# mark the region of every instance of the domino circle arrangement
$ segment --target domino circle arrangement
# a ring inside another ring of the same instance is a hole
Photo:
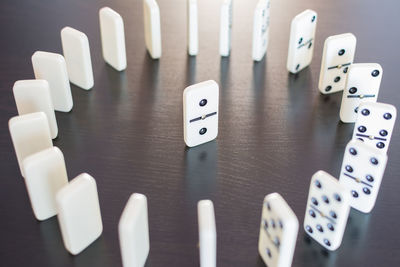
[[[23,80],[15,82],[13,92],[19,115],[10,119],[9,128],[21,173],[24,178],[34,214],[38,220],[45,220],[57,214],[65,247],[73,255],[79,254],[100,236],[103,229],[95,179],[85,172],[68,182],[64,158],[61,150],[53,146],[52,141],[59,134],[54,111],[68,112],[74,107],[69,82],[88,91],[94,84],[88,37],[83,33],[68,26],[61,30],[63,55],[40,51],[35,52],[31,58],[36,80]],[[351,207],[368,214],[374,207],[388,158],[387,153],[397,113],[395,106],[377,102],[383,70],[378,63],[353,63],[356,46],[356,37],[349,33],[329,37],[325,41],[318,88],[323,95],[343,91],[340,119],[345,123],[355,123],[353,137],[346,147],[339,179],[323,171],[316,172],[311,179],[304,221],[304,231],[319,244],[329,250],[334,250],[340,247]],[[261,257],[267,266],[291,266],[299,225],[297,217],[283,198],[277,192],[266,196],[263,202],[258,249]],[[217,139],[218,131],[219,87],[215,81],[210,80],[186,87],[183,94],[184,141],[189,148]],[[146,196],[135,192],[129,199],[121,216],[118,228],[123,266],[144,266],[149,253],[150,247]],[[288,54],[287,67],[289,72],[296,73],[307,67],[312,60],[318,14],[309,8],[292,19]],[[117,12],[105,6],[99,12],[103,59],[119,72],[127,68],[123,19]],[[216,229],[213,203],[209,200],[200,200],[198,204],[198,216],[200,259],[200,266],[216,266]],[[146,48],[153,59],[161,58],[160,12],[156,0],[143,0],[144,24]],[[254,16],[252,58],[256,61],[263,60],[268,46],[270,0],[260,0],[255,9]],[[220,56],[229,56],[232,22],[232,0],[224,0],[221,6],[220,35]],[[188,0],[188,54],[194,56],[198,54],[198,33],[197,0]]]

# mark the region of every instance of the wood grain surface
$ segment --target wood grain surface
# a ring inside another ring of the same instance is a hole
[[[163,54],[159,61],[152,60],[145,51],[144,41],[142,4],[140,0],[97,1],[93,0],[1,0],[0,6],[0,266],[121,266],[117,229],[119,217],[131,193],[140,192],[148,196],[150,237],[150,253],[146,266],[199,266],[196,202],[202,199],[212,199],[215,207],[217,228],[217,266],[264,266],[257,250],[262,201],[266,193],[279,192],[293,209],[302,226],[310,178],[320,168],[338,177],[345,146],[352,136],[353,124],[339,123],[341,93],[325,96],[321,95],[317,88],[323,43],[328,36],[348,32],[354,33],[358,40],[355,62],[376,62],[382,65],[384,71],[379,101],[400,106],[399,84],[400,2],[396,0],[345,0],[333,1],[303,0],[272,0],[270,42],[267,56],[262,62],[254,63],[251,58],[251,45],[253,14],[257,0],[234,0],[232,51],[230,58],[221,58],[218,53],[219,19],[219,0],[199,1],[199,54],[196,58],[187,56],[186,0],[160,0]],[[91,174],[97,181],[104,228],[102,236],[80,255],[73,257],[64,249],[56,217],[43,222],[36,221],[32,212],[23,179],[20,175],[7,124],[9,119],[17,114],[12,92],[13,83],[17,80],[34,78],[30,56],[37,50],[61,53],[60,29],[70,26],[86,33],[89,39],[95,80],[95,87],[89,92],[71,85],[75,108],[69,113],[56,113],[60,135],[53,143],[64,152],[69,180],[83,172]],[[367,216],[352,209],[342,245],[336,252],[328,252],[307,237],[300,227],[292,266],[398,266],[400,262],[400,207],[400,130],[395,127],[389,154],[389,161],[375,209]],[[220,126],[217,140],[193,149],[186,148],[183,140],[182,95],[185,86],[213,78],[220,86]],[[288,75],[286,67],[290,20],[306,8],[314,9],[319,15],[313,61],[311,66],[297,75]],[[104,63],[101,53],[98,9],[108,5],[124,17],[128,65],[126,71],[119,73]]]

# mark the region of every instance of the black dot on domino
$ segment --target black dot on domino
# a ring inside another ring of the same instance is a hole
[[[343,73],[345,73],[345,75],[348,71],[348,67],[346,67],[343,69]]]
[[[339,202],[341,202],[341,198],[339,194],[335,193],[334,195],[334,199]]]
[[[315,184],[318,188],[322,188],[322,187],[321,183],[317,180],[316,179]]]
[[[309,50],[312,46],[312,42],[310,42],[308,46],[308,48]]]
[[[206,100],[208,99],[202,99],[199,103],[200,106],[202,107],[206,105],[208,101]]]
[[[338,53],[339,56],[341,56],[345,54],[345,49],[340,49]]]
[[[330,223],[328,223],[327,226],[329,230],[334,231],[334,226]]]
[[[312,233],[313,233],[313,229],[308,225],[306,227],[307,232]]]
[[[324,232],[323,227],[319,224],[317,224],[316,227],[319,232]]]
[[[357,88],[356,87],[352,87],[349,89],[349,93],[351,94],[355,94],[357,92]]]
[[[327,204],[329,204],[329,200],[327,196],[323,195],[322,198],[323,201]]]
[[[354,190],[352,190],[351,193],[354,198],[358,198],[358,193]]]
[[[280,228],[283,229],[284,225],[283,227],[283,223],[279,218],[278,223]]]
[[[332,85],[331,87],[330,85],[326,87],[325,90],[327,92],[331,91],[332,87]]]
[[[374,78],[375,77],[379,76],[380,73],[379,70],[373,70],[371,74]]]
[[[368,109],[364,109],[361,111],[362,115],[366,116],[370,115],[370,111]]]
[[[355,155],[357,155],[357,150],[354,148],[350,148],[349,150],[350,154]]]
[[[311,217],[315,218],[316,216],[315,212],[313,210],[309,210],[309,213]]]
[[[266,252],[269,258],[271,258],[272,257],[271,250],[268,248],[266,248]]]
[[[298,44],[301,44],[303,40],[303,38],[301,36],[298,42]]]
[[[364,193],[368,195],[371,193],[370,189],[366,187],[364,187],[363,190]]]
[[[390,120],[392,117],[393,116],[389,113],[385,113],[383,117],[385,118],[383,119]]]
[[[345,167],[346,171],[352,173],[353,172],[353,168],[349,165],[346,165]]]
[[[314,22],[316,20],[316,16],[314,15],[311,20],[311,22]]]
[[[207,131],[207,128],[201,128],[199,132],[200,135],[204,135]]]
[[[375,181],[374,180],[373,176],[369,175],[366,175],[366,177],[367,181],[371,182]]]
[[[335,212],[334,211],[330,211],[330,213],[329,213],[332,218],[337,219],[337,216]]]
[[[378,133],[382,136],[387,136],[388,134],[389,133],[385,130],[382,130]]]
[[[358,131],[362,133],[366,132],[366,130],[367,130],[365,126],[359,126],[358,129]]]
[[[324,239],[324,244],[329,247],[331,246],[331,244],[329,240],[328,239]]]
[[[380,149],[381,149],[385,147],[385,144],[382,142],[378,142],[376,146]]]
[[[339,82],[341,78],[339,77],[341,76],[336,76],[338,77],[335,77],[334,81],[335,83]]]
[[[296,69],[297,71],[300,67],[300,64],[297,64]]]
[[[378,165],[379,162],[378,161],[375,157],[372,157],[370,160],[370,162],[374,165]]]

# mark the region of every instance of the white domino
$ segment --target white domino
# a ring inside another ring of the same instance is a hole
[[[28,156],[23,162],[23,167],[25,175],[25,182],[34,214],[37,219],[41,221],[49,218],[57,214],[56,201],[56,194],[63,186],[67,185],[68,181],[64,158],[61,150],[56,147],[52,147]]]
[[[124,23],[122,17],[115,11],[108,7],[104,7],[99,10],[100,29],[102,48],[102,52],[104,60],[111,66],[118,71],[121,71],[127,68],[126,49],[125,44]]]
[[[44,112],[34,112],[36,113],[31,113],[14,117],[9,120],[9,129],[18,162],[22,176],[24,177],[23,162],[26,157],[45,149],[49,148],[53,146],[47,117]]]
[[[315,35],[317,23],[317,14],[314,10],[307,9],[293,18],[291,25],[289,45],[288,55],[287,66],[288,71],[292,73],[296,73],[307,67],[311,62],[313,57],[313,53],[315,40]]]
[[[20,80],[14,83],[13,90],[14,97],[19,115],[43,111],[47,117],[49,123],[51,134],[52,139],[56,138],[58,134],[58,129],[53,103],[51,97],[48,81],[44,80]]]
[[[387,160],[387,156],[385,152],[366,144],[359,140],[351,140],[348,144],[345,151],[339,181],[344,186],[345,186],[350,196],[350,206],[362,212],[369,213],[374,207],[386,166]]]
[[[350,33],[346,33],[329,37],[325,40],[320,73],[319,82],[319,89],[322,94],[329,94],[344,90],[346,80],[349,66],[353,63],[356,47],[356,37]]]
[[[267,266],[286,267],[290,267],[291,265],[296,243],[298,233],[299,223],[295,214],[283,198],[277,193],[271,193],[264,198],[262,212],[258,248],[259,253],[264,262]]]
[[[340,112],[340,118],[343,123],[354,123],[357,118],[357,114],[359,105],[364,102],[376,102],[378,97],[382,77],[383,73],[382,68],[378,63],[362,63],[360,64],[353,64],[349,67],[346,85],[342,97]]]
[[[254,61],[261,61],[265,55],[268,46],[269,36],[270,11],[270,0],[259,0],[255,9],[254,13],[253,30],[253,34],[252,57]]]
[[[203,82],[188,87],[184,90],[183,97],[184,140],[187,146],[192,147],[214,140],[218,134],[218,119],[219,113],[218,109],[219,105],[219,86],[215,81],[211,80]]]
[[[392,105],[381,103],[366,102],[360,104],[358,111],[358,116],[355,125],[352,139],[358,139],[365,142],[367,144],[378,148],[386,153],[388,149],[390,142],[395,122],[397,115],[397,109]]]
[[[130,197],[121,216],[119,223],[119,238],[123,267],[143,267],[148,256],[150,247],[149,238],[148,215],[147,200],[146,196],[142,194],[134,193]]]
[[[40,51],[38,51],[33,54],[32,59],[32,63],[35,76],[36,79],[43,79],[48,81],[53,104],[56,111],[67,112],[72,111],[73,103],[72,96],[68,76],[67,68],[65,60],[63,56],[59,54]]]
[[[67,66],[68,73],[70,82],[86,90],[88,90],[92,88],[94,84],[93,74],[90,51],[88,38],[84,33],[70,27],[66,27],[61,30],[61,37],[63,52]]]
[[[219,47],[220,55],[225,57],[229,56],[231,48],[232,23],[233,17],[233,0],[223,0],[221,7],[220,14],[220,35],[219,39],[220,39]]]
[[[213,204],[211,200],[202,200],[198,202],[197,210],[198,212],[199,242],[200,254],[200,267],[215,267],[216,265],[216,229],[215,217]]]
[[[187,8],[188,30],[187,35],[188,33],[188,51],[189,55],[194,56],[198,54],[198,4],[197,0],[187,0]]]
[[[56,196],[56,202],[58,215],[58,219],[63,240],[65,247],[71,254],[76,255],[80,253],[98,238],[101,234],[103,229],[97,189],[96,182],[93,177],[86,173],[83,173],[73,179],[70,183],[59,190]]]
[[[347,189],[334,177],[323,171],[318,171],[312,176],[309,192],[305,216],[304,223],[304,228],[307,234],[320,244],[327,249],[332,251],[337,249],[340,246],[346,226],[350,208],[349,203],[349,195]]]
[[[158,4],[155,0],[143,0],[144,16],[144,21],[145,41],[146,47],[150,55],[153,59],[157,59],[161,57],[162,52],[161,43],[161,35],[160,16],[160,12]]]

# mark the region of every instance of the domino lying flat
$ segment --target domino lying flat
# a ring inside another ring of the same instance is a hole
[[[200,259],[200,267],[216,267],[216,230],[215,219],[214,208],[213,204],[211,200],[202,200],[198,202],[198,208],[197,206],[198,214],[199,237]]]
[[[328,250],[335,250],[340,246],[346,226],[350,208],[349,203],[349,195],[347,189],[337,181],[334,177],[323,171],[318,171],[312,176],[310,187],[304,222],[304,228],[307,234]]]
[[[78,254],[86,248],[98,238],[101,234],[103,229],[97,190],[96,181],[88,174],[84,173],[75,178],[70,183],[59,190],[56,196],[56,202],[58,215],[58,219],[64,244],[67,250],[74,255]]]
[[[351,140],[348,144],[345,151],[339,182],[346,187],[347,192],[351,193],[350,202],[351,207],[363,212],[366,213],[370,212],[374,207],[384,173],[387,161],[387,156],[385,152],[362,142],[358,140]]]
[[[56,201],[56,193],[63,187],[68,184],[68,180],[67,175],[64,158],[61,150],[56,147],[51,147],[27,157],[23,162],[23,167],[25,175],[25,182],[35,217],[39,220],[45,220],[57,214]]]
[[[214,140],[218,134],[218,123],[219,89],[217,82],[211,80],[203,82],[188,87],[184,90],[183,97],[183,101],[184,139],[187,146],[192,147]]]
[[[267,266],[286,267],[290,267],[291,265],[297,237],[299,225],[298,220],[295,214],[283,198],[277,193],[273,193],[265,196],[263,204],[258,247],[259,253]]]
[[[349,67],[347,80],[344,92],[343,93],[340,112],[340,118],[342,122],[349,123],[354,123],[357,118],[357,114],[359,105],[364,102],[376,102],[378,97],[380,85],[383,73],[381,65],[374,63],[364,63],[362,64],[353,64]]]
[[[153,59],[157,59],[161,57],[162,52],[161,45],[161,36],[160,15],[159,6],[155,0],[143,0],[144,14],[144,23],[145,39],[146,47],[150,55]]]
[[[74,84],[84,89],[88,90],[92,88],[94,84],[92,66],[90,53],[89,42],[87,37],[84,33],[70,27],[66,27],[61,30],[61,37],[63,52],[66,61],[69,80]]]
[[[358,139],[383,151],[387,153],[391,138],[397,114],[397,109],[393,106],[388,104],[380,103],[365,102],[365,103],[360,104],[359,109],[357,120],[354,128],[353,135],[352,139]]]
[[[36,79],[43,79],[48,81],[55,111],[68,112],[72,110],[73,104],[72,96],[69,82],[67,69],[65,60],[63,56],[59,54],[39,51],[38,51],[33,54],[32,59],[32,63],[35,76]]]
[[[9,120],[9,129],[16,154],[21,173],[23,177],[25,177],[24,172],[23,165],[22,165],[25,158],[33,154],[53,146],[49,127],[48,120],[44,112],[36,112],[14,117]]]
[[[121,216],[119,223],[119,237],[123,267],[143,267],[148,256],[150,247],[149,242],[148,212],[147,203],[147,199],[145,195],[134,193],[130,197]]]
[[[198,11],[197,0],[187,0],[187,10],[188,16],[187,14],[188,22],[188,51],[189,55],[194,56],[198,54]]]
[[[126,49],[125,44],[124,23],[122,17],[115,11],[108,7],[104,7],[99,10],[100,30],[101,34],[102,50],[103,57],[106,62],[119,72],[127,68]]]
[[[314,44],[316,28],[317,24],[317,14],[314,10],[307,9],[292,19],[291,25],[289,45],[288,55],[287,66],[288,71],[292,73],[296,73],[307,67],[311,63],[313,55]]]
[[[14,97],[18,111],[18,114],[21,115],[42,111],[46,114],[49,124],[52,139],[56,138],[58,134],[58,128],[54,110],[53,102],[52,101],[48,82],[45,80],[21,80],[14,83],[13,90]]]
[[[254,12],[253,33],[253,37],[252,56],[254,61],[261,61],[265,55],[268,46],[269,34],[270,10],[270,0],[259,0],[256,7]]]
[[[328,94],[337,92],[343,90],[345,85],[349,66],[353,63],[356,46],[356,38],[351,32],[339,35],[331,36],[325,40],[320,72],[319,83],[319,89],[322,94]]]
[[[233,5],[232,0],[224,0],[221,6],[220,17],[220,45],[219,47],[220,55],[225,57],[229,56],[231,47],[232,22],[233,18]]]

